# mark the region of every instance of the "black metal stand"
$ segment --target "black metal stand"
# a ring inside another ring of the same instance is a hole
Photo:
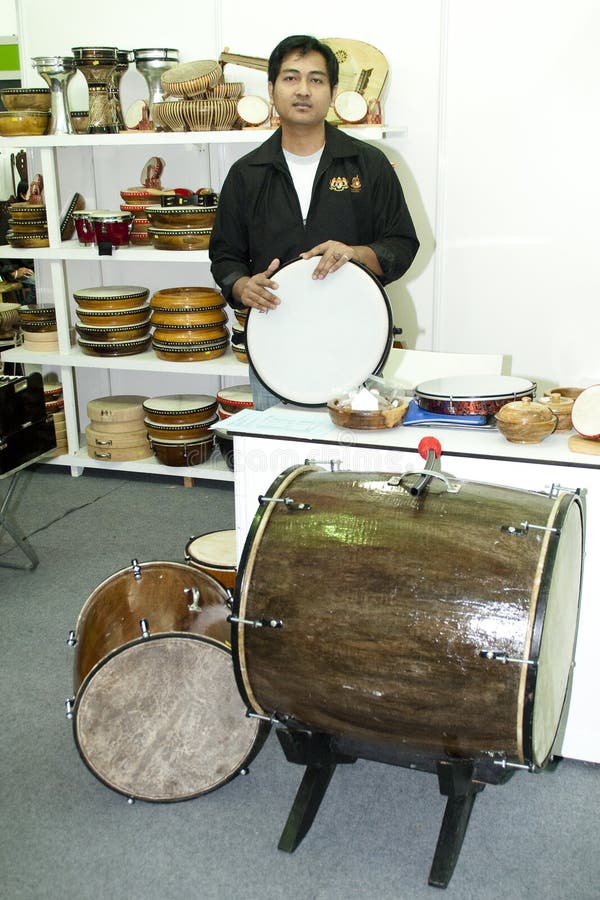
[[[0,507],[0,535],[4,530],[10,535],[18,549],[22,551],[29,560],[29,564],[18,564],[0,560],[0,567],[20,569],[26,569],[33,570],[39,565],[39,558],[16,523],[10,516],[8,510],[22,470],[18,470],[10,476],[8,489]]]
[[[306,767],[278,845],[279,849],[290,853],[294,852],[308,832],[314,820],[337,765],[353,763],[360,757],[437,774],[440,793],[448,798],[428,881],[432,887],[446,888],[451,878],[458,860],[476,797],[488,783],[495,784],[503,783],[515,774],[513,770],[500,770],[494,765],[471,760],[447,759],[391,752],[387,759],[369,747],[353,746],[351,742],[339,742],[325,734],[295,731],[278,728],[276,733],[288,761]]]

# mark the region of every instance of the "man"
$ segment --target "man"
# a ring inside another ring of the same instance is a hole
[[[271,138],[231,167],[222,189],[210,244],[212,275],[233,308],[275,309],[281,301],[276,295],[277,283],[272,277],[280,265],[298,257],[315,259],[314,279],[331,276],[351,259],[365,265],[385,284],[400,278],[411,265],[419,245],[398,178],[388,160],[378,149],[344,134],[324,120],[335,98],[338,81],[338,61],[330,48],[313,37],[300,35],[285,38],[272,53],[268,64],[269,93],[282,125]],[[255,408],[264,409],[280,400],[265,390],[251,370]]]

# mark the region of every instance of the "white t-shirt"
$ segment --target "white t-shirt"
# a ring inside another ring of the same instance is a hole
[[[308,213],[314,180],[320,159],[323,151],[323,147],[316,152],[308,156],[299,156],[291,153],[284,149],[283,152],[299,199],[303,221],[305,224]]]

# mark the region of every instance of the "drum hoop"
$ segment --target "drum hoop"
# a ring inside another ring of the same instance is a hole
[[[583,507],[581,497],[564,493],[557,498],[548,518],[547,527],[558,529],[554,533],[549,531],[545,533],[538,564],[538,569],[530,606],[529,627],[523,650],[524,657],[537,663],[541,651],[549,594],[554,572],[560,541],[562,526],[573,503],[578,505],[582,519],[582,539],[583,537]],[[522,665],[518,702],[519,721],[517,729],[517,736],[521,761],[541,767],[545,766],[550,755],[558,733],[562,716],[569,692],[568,687],[572,677],[572,668],[569,676],[555,730],[545,760],[534,760],[533,733],[533,723],[538,672],[537,665]],[[581,579],[583,567],[583,551],[580,560],[579,594],[573,644],[571,651],[571,664],[574,656],[580,607]]]
[[[150,634],[147,638],[139,637],[112,650],[93,667],[82,682],[78,690],[73,709],[73,735],[77,750],[83,762],[96,778],[108,788],[124,796],[137,796],[122,790],[102,777],[83,752],[77,727],[79,708],[87,690],[95,675],[109,662],[122,653],[140,644],[145,644],[151,641],[170,639],[189,639],[213,646],[231,658],[232,654],[231,649],[215,638],[199,634],[173,631]],[[249,765],[259,752],[270,730],[264,723],[253,719],[254,728],[249,750],[238,768],[216,783],[208,790],[178,798],[155,799],[151,802],[165,803],[189,799],[212,792],[233,779],[245,767]]]
[[[364,272],[379,290],[386,309],[388,322],[388,333],[384,348],[382,348],[381,355],[372,373],[367,373],[362,379],[359,374],[357,383],[349,386],[353,388],[359,387],[358,383],[370,374],[376,374],[380,372],[384,365],[391,349],[393,337],[393,315],[389,299],[383,287],[379,281],[367,267],[353,260],[348,260],[348,264]],[[331,397],[326,397],[318,402],[310,402],[284,396],[277,388],[265,382],[253,360],[251,323],[258,313],[255,309],[251,308],[247,317],[246,334],[246,351],[249,362],[257,378],[265,388],[283,401],[293,403],[300,406],[313,407],[320,407],[325,405]],[[298,258],[283,264],[272,277],[276,278],[283,269],[296,264],[306,262],[302,259]]]
[[[246,616],[248,583],[250,578],[261,538],[277,504],[269,503],[260,506],[254,517],[244,544],[238,568],[233,600],[233,616],[243,620]],[[256,699],[248,679],[245,665],[242,661],[242,656],[245,656],[244,625],[239,621],[237,624],[232,623],[231,639],[234,674],[241,696],[248,707],[261,715],[266,714]],[[279,497],[292,482],[302,473],[320,471],[320,467],[311,465],[291,466],[283,471],[270,486],[267,492],[268,497]]]

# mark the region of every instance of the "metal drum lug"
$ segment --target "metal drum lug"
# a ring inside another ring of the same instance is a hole
[[[200,596],[200,592],[199,588],[194,586],[190,588],[184,588],[184,593],[191,593],[192,597],[192,602],[188,606],[188,610],[194,612],[201,612],[202,608],[199,604]]]
[[[263,505],[270,502],[275,503],[283,503],[288,510],[295,511],[310,510],[311,506],[307,504],[301,503],[296,504],[294,500],[288,497],[284,498],[271,497],[263,495],[259,495],[258,500],[259,504]]]
[[[283,627],[283,621],[279,619],[258,619],[254,620],[242,619],[235,616],[231,615],[227,617],[227,621],[233,624],[240,624],[247,625],[250,627],[257,628],[266,627],[276,629]]]
[[[73,716],[73,711],[75,700],[74,698],[67,698],[65,701],[65,712],[67,720],[72,720]]]
[[[142,638],[146,639],[150,637],[148,622],[144,617],[139,622],[140,629]]]
[[[499,662],[503,664],[510,663],[524,664],[533,667],[537,666],[537,661],[528,659],[510,657],[505,653],[499,651],[495,651],[488,649],[478,651],[481,658]]]
[[[141,579],[142,576],[141,567],[137,559],[132,559],[131,563],[132,569],[132,573],[135,579]]]
[[[68,647],[72,647],[76,646],[77,642],[77,641],[74,630],[70,630],[68,634],[68,637],[66,642]]]

